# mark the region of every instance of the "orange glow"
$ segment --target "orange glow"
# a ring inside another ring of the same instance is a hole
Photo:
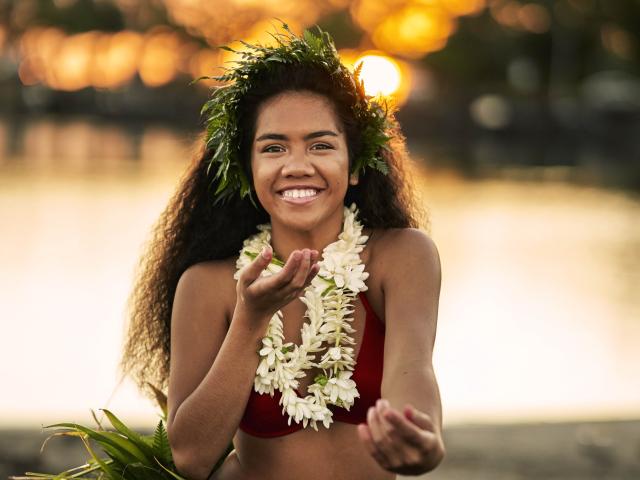
[[[35,27],[25,32],[20,39],[19,48],[21,59],[21,63],[19,69],[19,78],[26,85],[31,85],[40,82],[49,84],[49,79],[52,75],[48,66],[50,57],[58,52],[64,34],[60,31],[54,28],[44,28]]]
[[[450,13],[457,16],[472,15],[480,12],[486,7],[486,0],[440,0],[439,3]],[[432,1],[427,0],[423,3],[433,4]]]
[[[258,24],[266,24],[269,31],[273,31],[270,25],[279,25],[276,17],[285,21],[293,28],[298,25],[304,27],[312,26],[323,16],[343,6],[346,0],[311,2],[302,2],[298,0],[236,0],[224,2],[211,2],[188,0],[164,0],[163,3],[170,17],[174,22],[183,26],[188,32],[203,37],[212,48],[222,45],[229,45],[235,40],[247,38]],[[296,27],[293,31],[302,31]]]
[[[2,25],[0,25],[0,50],[1,52],[3,48],[6,40],[7,34],[6,28]]]
[[[93,49],[98,35],[95,31],[70,36],[64,41],[55,61],[51,66],[53,75],[52,82],[52,86],[58,89],[71,91],[86,87],[90,85],[89,73],[91,66]]]
[[[377,54],[368,54],[361,57],[355,62],[357,67],[362,64],[360,76],[364,84],[365,90],[368,95],[376,96],[377,95],[390,96],[397,92],[401,85],[402,78],[400,68],[394,60],[388,57]]]
[[[419,58],[430,52],[443,48],[449,36],[455,30],[455,22],[447,13],[440,9],[412,6],[401,10],[385,18],[373,33],[373,41],[380,49],[410,58]]]
[[[276,46],[276,41],[268,32],[272,32],[280,31],[275,28],[278,24],[270,20],[264,20],[255,24],[247,34],[242,36],[243,40],[250,44],[259,44],[267,46]],[[232,67],[235,65],[230,65],[226,62],[233,62],[241,59],[239,54],[221,49],[222,60],[223,62],[221,66]],[[293,32],[299,32],[303,30],[303,26],[293,21],[286,17],[281,19],[287,23]],[[227,45],[231,48],[238,51],[243,51],[248,49],[239,41],[235,41]]]
[[[272,45],[274,41],[267,32],[278,32],[279,22],[273,18],[278,15],[295,33],[311,27],[318,18],[336,9],[348,7],[354,21],[364,29],[368,37],[363,42],[397,57],[418,58],[444,47],[448,38],[455,30],[457,16],[476,13],[486,6],[487,0],[391,0],[384,2],[373,0],[329,0],[313,3],[284,0],[278,2],[267,0],[236,0],[228,2],[200,2],[192,0],[164,0],[170,18],[193,35],[200,35],[212,48],[207,48],[167,27],[157,27],[143,33],[124,30],[116,33],[96,32],[69,35],[56,28],[31,27],[25,31],[19,43],[19,77],[24,84],[42,83],[54,89],[73,90],[89,87],[102,88],[117,88],[128,83],[137,73],[147,86],[156,87],[172,81],[181,73],[195,78],[221,74],[226,62],[235,60],[235,54],[214,48],[220,45],[227,45],[238,50],[246,50],[242,43],[231,40],[241,38],[252,44]],[[522,11],[523,20],[530,29],[540,28],[540,12],[530,8]],[[400,86],[393,95],[400,97],[407,76],[401,72]],[[120,0],[125,9],[133,8],[134,3]],[[6,33],[4,27],[0,27],[0,48]],[[210,86],[215,82],[203,81],[197,84]],[[287,12],[286,18],[280,15],[281,10]],[[355,52],[352,61],[362,52]],[[517,9],[521,6],[511,0]]]
[[[135,32],[127,31],[122,31],[110,36],[106,35],[101,38],[97,45],[97,50],[91,76],[93,85],[97,87],[110,88],[114,88],[125,84],[131,80],[136,73],[137,65],[137,59],[139,58],[143,41],[141,35]]]
[[[601,29],[601,40],[604,47],[611,52],[620,57],[627,60],[633,60],[634,44],[633,39],[629,33],[616,25],[611,23],[607,23]]]
[[[20,80],[23,85],[28,86],[38,84],[40,79],[38,75],[34,72],[33,67],[28,59],[24,59],[20,64],[18,68],[18,76]]]
[[[219,68],[222,63],[222,56],[220,52],[207,49],[202,49],[191,56],[189,63],[189,73],[194,79],[203,76],[217,76],[223,74],[223,71]],[[207,80],[201,80],[195,84],[210,87],[216,83],[215,81]]]
[[[491,6],[491,13],[495,20],[502,25],[510,27],[517,27],[519,23],[518,15],[520,10],[520,4],[515,1],[510,1],[506,3],[496,3]]]
[[[338,51],[340,59],[341,63],[342,63],[349,68],[353,70],[355,63],[359,58],[361,54],[358,50],[354,49],[342,49]]]
[[[341,62],[353,71],[358,64],[363,63],[360,77],[363,81],[366,94],[372,96],[381,95],[390,98],[397,105],[404,104],[407,100],[411,84],[411,76],[410,69],[406,63],[400,60],[392,58],[379,51],[366,51],[361,53],[352,49],[339,50]]]
[[[355,22],[365,30],[369,32],[373,31],[385,17],[389,16],[393,12],[402,7],[407,2],[395,0],[387,1],[365,0],[357,0],[351,3],[350,10],[351,15]]]
[[[25,32],[21,38],[19,46],[22,66],[19,75],[22,82],[26,84],[41,82],[54,89],[75,90],[91,86],[98,88],[116,88],[129,82],[138,70],[143,81],[150,86],[162,85],[172,80],[180,67],[181,71],[190,72],[189,63],[195,44],[183,41],[178,34],[166,28],[155,28],[144,34],[125,30],[116,33],[90,32],[68,36],[58,29],[34,27]]]
[[[519,8],[517,15],[521,25],[527,30],[534,33],[543,33],[549,30],[551,22],[550,16],[546,8],[540,4],[529,3]]]
[[[178,39],[175,33],[161,29],[157,33],[151,34],[145,40],[142,53],[139,64],[139,73],[142,80],[146,85],[153,87],[159,86],[167,83],[173,79],[176,74],[178,59],[177,55]]]

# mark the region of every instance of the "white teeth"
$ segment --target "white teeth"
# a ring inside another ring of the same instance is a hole
[[[281,194],[285,197],[292,198],[309,197],[317,195],[317,190],[313,189],[293,189],[291,190],[286,190]]]

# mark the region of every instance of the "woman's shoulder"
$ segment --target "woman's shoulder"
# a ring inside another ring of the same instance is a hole
[[[424,231],[413,228],[388,228],[386,229],[365,229],[363,233],[369,236],[366,247],[361,254],[369,276],[366,282],[368,287],[367,296],[369,302],[377,316],[385,322],[384,315],[386,302],[385,298],[390,286],[398,284],[398,278],[413,278],[418,276],[414,269],[423,268],[421,264],[424,260],[424,251],[434,251],[435,245],[428,235]]]
[[[231,280],[233,280],[233,274],[235,273],[236,265],[236,256],[223,259],[215,260],[209,260],[196,263],[192,265],[185,270],[185,274],[189,271],[191,275],[195,275],[207,277],[219,277],[222,281],[231,274]]]
[[[408,227],[406,228],[369,229],[368,234],[372,253],[377,257],[393,257],[399,255],[406,255],[412,252],[424,251],[437,252],[437,248],[435,243],[428,233],[420,229]]]
[[[203,282],[213,282],[218,286],[222,287],[235,285],[235,281],[233,278],[236,268],[236,258],[226,258],[226,259],[202,261],[189,266],[182,274],[180,281],[184,281],[188,279],[197,283]]]
[[[368,259],[370,266],[381,274],[385,272],[390,273],[396,268],[403,269],[404,273],[408,273],[404,270],[412,265],[422,264],[422,262],[439,263],[439,256],[437,246],[429,234],[419,228],[390,228],[386,229],[370,229],[368,233],[370,249]],[[419,263],[411,260],[419,260]]]
[[[199,292],[200,296],[206,301],[218,304],[222,302],[225,306],[227,316],[233,312],[233,306],[235,305],[236,287],[236,282],[233,276],[236,270],[236,257],[226,259],[203,261],[192,265],[184,271],[179,280],[179,284],[184,284],[186,288]]]

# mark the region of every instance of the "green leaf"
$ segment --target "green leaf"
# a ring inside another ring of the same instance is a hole
[[[115,429],[135,444],[138,448],[144,452],[145,456],[151,459],[153,455],[153,451],[149,447],[140,435],[132,430],[116,417],[113,413],[106,409],[101,409],[105,414]]]
[[[153,467],[143,464],[139,463],[135,463],[127,466],[123,473],[126,478],[132,480],[156,480],[164,478],[163,472],[159,469],[155,468],[155,462]]]
[[[119,450],[128,455],[127,461],[131,462],[137,460],[143,462],[149,459],[136,443],[117,433],[105,431],[101,432],[106,438],[110,439]],[[102,445],[104,443],[98,440]]]
[[[160,421],[157,426],[154,433],[153,440],[153,449],[156,457],[162,461],[163,463],[168,465],[172,463],[172,454],[167,434],[162,421]]]
[[[118,449],[125,455],[130,455],[133,460],[138,459],[147,460],[147,458],[138,446],[133,444],[114,432],[97,431],[81,425],[73,423],[60,423],[45,427],[45,428],[54,427],[65,427],[81,431],[101,445],[108,445]],[[151,455],[149,455],[148,459],[152,459],[152,452],[150,451]]]
[[[177,480],[187,480],[179,475],[178,473],[171,470],[162,465],[158,460],[157,458],[156,461],[160,466],[160,467],[168,473],[174,478]]]
[[[190,86],[204,79],[211,79],[211,77],[207,76],[202,76],[195,79],[188,83],[189,87]]]
[[[84,437],[80,437],[89,453],[93,459],[101,468],[108,476],[112,480],[127,480],[114,470],[110,467],[109,463],[97,457],[97,456],[89,444],[89,443]]]

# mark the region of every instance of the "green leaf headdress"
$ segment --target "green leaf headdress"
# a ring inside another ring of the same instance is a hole
[[[249,180],[242,166],[240,157],[239,106],[242,98],[255,87],[260,78],[282,64],[289,65],[307,65],[323,69],[343,88],[347,89],[356,100],[351,109],[362,134],[362,148],[352,164],[352,173],[359,173],[370,167],[387,174],[388,167],[382,156],[382,149],[387,148],[391,124],[389,120],[390,110],[388,103],[382,98],[374,98],[365,94],[363,82],[360,78],[361,63],[353,72],[341,63],[337,51],[329,34],[317,27],[317,35],[306,29],[302,37],[296,36],[284,22],[283,33],[270,34],[275,40],[275,46],[252,45],[246,42],[241,42],[247,49],[243,51],[237,51],[225,46],[219,48],[237,53],[240,57],[233,68],[224,67],[224,75],[212,77],[201,77],[193,82],[206,78],[228,83],[214,88],[208,100],[202,108],[201,115],[206,115],[206,148],[213,151],[207,167],[207,175],[215,170],[213,181],[218,183],[215,192],[215,203],[226,200],[237,191],[242,199],[247,195],[254,204]]]

